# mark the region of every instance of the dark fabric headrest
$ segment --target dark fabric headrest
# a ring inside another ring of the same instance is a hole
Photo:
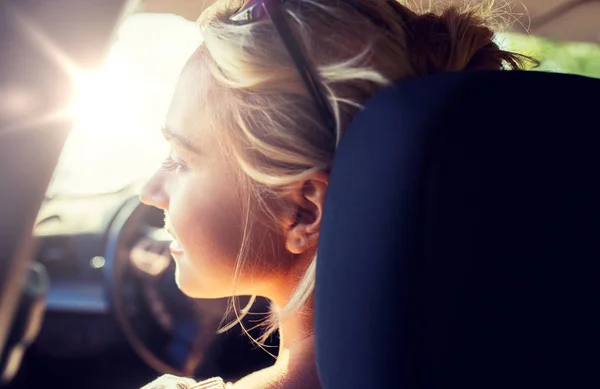
[[[328,191],[318,253],[316,300],[317,365],[324,388],[493,388],[600,387],[600,324],[598,306],[600,299],[600,80],[557,74],[512,71],[445,74],[404,82],[378,92],[348,127],[335,158]]]

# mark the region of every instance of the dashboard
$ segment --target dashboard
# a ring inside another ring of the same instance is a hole
[[[36,259],[46,267],[51,279],[51,286],[47,301],[47,310],[64,312],[109,313],[110,306],[105,290],[105,279],[104,268],[106,264],[104,256],[107,239],[107,231],[117,212],[124,203],[123,193],[116,194],[85,198],[50,199],[41,208],[34,232],[37,239],[37,254]]]
[[[37,247],[35,260],[46,266],[50,281],[44,323],[33,348],[36,353],[52,357],[71,358],[91,356],[111,347],[124,339],[112,311],[107,280],[106,247],[108,239],[108,231],[116,216],[132,193],[123,191],[117,193],[86,197],[51,198],[46,200],[40,210],[34,231]]]

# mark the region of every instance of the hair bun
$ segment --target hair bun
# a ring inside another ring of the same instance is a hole
[[[522,68],[523,64],[527,57],[500,49],[494,41],[494,32],[486,23],[485,18],[472,11],[462,12],[456,7],[447,8],[440,15],[432,12],[418,14],[398,5],[394,7],[405,21],[406,32],[407,55],[416,75],[421,76],[444,72],[480,70],[499,70],[504,68],[517,69]]]

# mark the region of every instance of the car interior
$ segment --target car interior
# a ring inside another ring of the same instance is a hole
[[[600,164],[599,100],[600,82],[600,2],[593,0],[525,0],[510,7],[509,29],[498,36],[499,42],[541,58],[541,67],[524,71],[452,73],[434,75],[395,84],[374,94],[347,127],[334,161],[319,243],[315,300],[315,329],[319,377],[323,388],[414,388],[599,387],[600,320],[593,307],[600,297],[600,186],[593,179]],[[194,21],[214,0],[5,0],[0,3],[0,279],[0,387],[138,388],[164,373],[201,379],[218,375],[230,382],[274,362],[278,343],[276,334],[262,348],[251,342],[261,334],[256,322],[269,313],[269,301],[257,297],[243,323],[217,335],[217,330],[235,318],[225,314],[229,300],[199,300],[186,297],[175,284],[162,212],[139,203],[139,189],[161,156],[160,121],[178,70],[200,41]],[[243,297],[240,310],[253,301]]]

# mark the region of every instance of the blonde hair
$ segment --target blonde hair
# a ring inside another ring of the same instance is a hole
[[[265,198],[277,198],[290,186],[303,180],[315,172],[330,169],[336,148],[345,126],[361,107],[364,101],[379,89],[397,81],[443,72],[481,70],[521,69],[530,58],[500,49],[494,41],[494,27],[498,25],[494,15],[493,1],[463,2],[459,5],[446,4],[424,10],[392,0],[288,0],[283,5],[287,20],[304,49],[309,63],[313,66],[337,123],[337,139],[321,119],[286,50],[269,19],[245,25],[233,25],[227,19],[242,7],[242,1],[220,0],[205,11],[198,20],[204,40],[192,58],[200,65],[201,83],[207,88],[202,92],[205,126],[218,129],[224,151],[239,166],[241,187],[250,193],[247,208],[250,213],[253,201],[267,210]],[[268,323],[261,342],[277,329],[278,318],[285,319],[311,305],[315,282],[316,256],[298,283],[291,300]],[[244,243],[239,255],[236,277],[243,271],[245,254],[252,249]]]

